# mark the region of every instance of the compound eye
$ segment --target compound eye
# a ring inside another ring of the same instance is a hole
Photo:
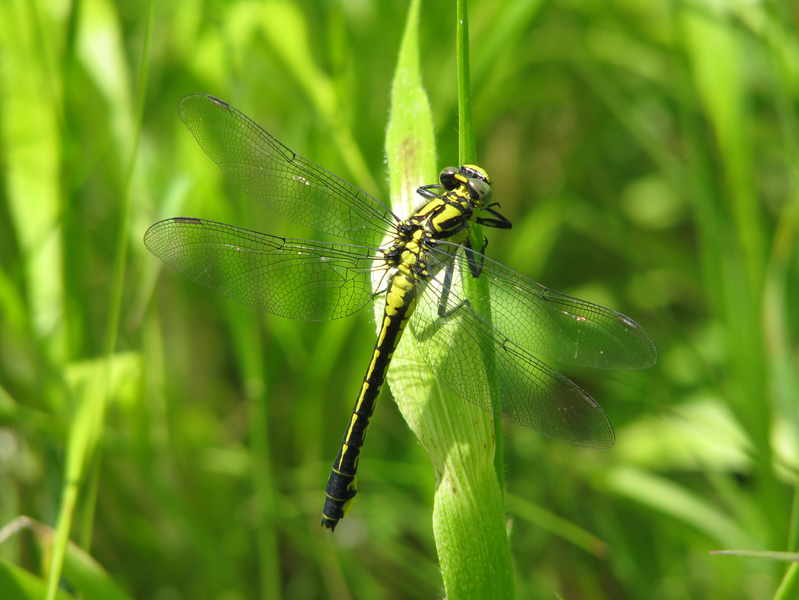
[[[492,195],[492,189],[490,185],[481,179],[471,178],[469,181],[470,199],[484,205],[488,203]]]
[[[479,179],[484,181],[490,184],[490,179],[486,171],[480,167],[476,165],[462,165],[460,168],[460,173],[468,179]]]
[[[449,191],[455,190],[462,183],[459,179],[460,171],[457,167],[446,167],[441,171],[439,179],[442,186]]]

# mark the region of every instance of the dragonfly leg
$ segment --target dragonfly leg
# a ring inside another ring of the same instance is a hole
[[[493,203],[481,209],[497,217],[494,219],[476,217],[476,222],[481,225],[494,228],[503,229],[512,229],[512,223],[504,216],[490,207],[496,206],[499,207],[499,203]]]
[[[431,190],[438,189],[443,189],[443,186],[440,184],[432,184],[428,185],[420,186],[417,190],[417,194],[427,199],[434,199],[441,198],[441,195],[434,192]]]
[[[488,239],[484,237],[484,242],[480,252],[468,252],[466,254],[470,272],[473,278],[479,278],[482,272],[485,262],[485,251],[488,245]],[[465,241],[464,246],[470,249],[472,249],[471,243],[469,237]]]
[[[454,261],[450,261],[446,267],[442,291],[438,303],[438,316],[443,319],[449,319],[455,313],[465,307],[468,307],[471,311],[471,306],[468,299],[464,298],[456,306],[449,309],[447,307],[449,300],[454,272]]]

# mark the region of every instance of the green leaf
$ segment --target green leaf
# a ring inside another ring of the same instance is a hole
[[[442,386],[421,357],[412,333],[408,330],[396,352],[388,376],[388,381],[401,412],[429,455],[435,469],[436,485],[433,524],[440,564],[448,598],[513,598],[513,576],[505,526],[504,506],[494,467],[495,432],[492,419],[488,414]],[[436,181],[435,174],[432,120],[426,94],[422,88],[418,59],[418,21],[419,1],[414,1],[410,8],[392,91],[391,115],[387,137],[387,151],[390,175],[392,206],[401,216],[408,215],[419,201],[414,191],[420,185]],[[482,358],[479,354],[473,358],[479,365]]]
[[[13,564],[0,557],[0,596],[5,600],[40,600],[46,595],[46,584],[44,580]],[[68,600],[74,597],[59,589],[56,596],[57,600]]]
[[[69,542],[66,547],[63,573],[70,586],[80,591],[80,596],[86,600],[130,600],[130,596],[122,590],[103,567],[89,554],[73,542]],[[12,600],[16,598],[42,598],[45,594],[45,582],[32,574],[0,560],[0,596],[5,600]],[[56,530],[44,524],[26,517],[20,517],[4,528],[0,535],[0,539],[24,529],[30,529],[46,556],[52,556],[52,546],[56,537]],[[56,598],[72,598],[60,589],[56,593]]]

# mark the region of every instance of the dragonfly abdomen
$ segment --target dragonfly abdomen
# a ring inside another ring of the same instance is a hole
[[[334,530],[339,521],[349,513],[357,491],[357,479],[356,475],[360,453],[375,406],[393,355],[407,323],[416,306],[416,284],[415,277],[401,268],[392,278],[386,298],[386,305],[378,338],[346,431],[327,484],[321,525]]]

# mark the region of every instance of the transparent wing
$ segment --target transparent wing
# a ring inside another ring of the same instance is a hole
[[[453,254],[456,267],[463,273],[469,273],[468,262],[482,263],[481,278],[486,279],[491,305],[491,320],[494,326],[517,345],[531,352],[537,353],[568,364],[615,370],[641,369],[654,365],[657,360],[657,348],[648,333],[632,319],[610,309],[554,291],[510,269],[467,248],[441,242],[432,252],[438,261],[446,261]]]
[[[440,242],[428,250],[428,265],[433,277],[422,284],[416,311],[411,322],[411,328],[431,369],[446,386],[490,413],[517,424],[532,428],[546,436],[574,444],[603,448],[610,447],[614,441],[613,429],[603,410],[584,390],[533,356],[532,351],[567,363],[610,369],[632,369],[649,367],[657,360],[657,350],[649,335],[634,321],[609,309],[553,291],[467,248]],[[466,299],[462,283],[470,278],[473,265],[482,265],[481,276],[487,286],[487,294],[470,284],[469,296],[476,306],[490,296],[491,322],[481,316]]]
[[[376,261],[383,262],[369,248],[278,237],[201,219],[180,217],[163,220],[150,227],[144,235],[145,246],[167,264],[194,281],[213,289],[246,306],[288,318],[313,321],[331,320],[353,314],[371,301],[371,271]]]
[[[490,413],[512,423],[531,428],[548,437],[573,444],[602,448],[611,447],[615,441],[612,426],[601,407],[581,388],[531,355],[528,351],[501,333],[498,328],[488,323],[465,301],[458,264],[454,262],[454,278],[447,284],[446,269],[423,283],[416,310],[411,320],[411,329],[420,346],[420,352],[433,372],[441,382],[456,393]]]
[[[262,204],[280,215],[309,228],[366,245],[377,245],[398,220],[387,207],[358,188],[289,150],[245,115],[221,100],[207,95],[198,94],[185,97],[181,102],[179,111],[182,119],[207,154],[235,184]]]

